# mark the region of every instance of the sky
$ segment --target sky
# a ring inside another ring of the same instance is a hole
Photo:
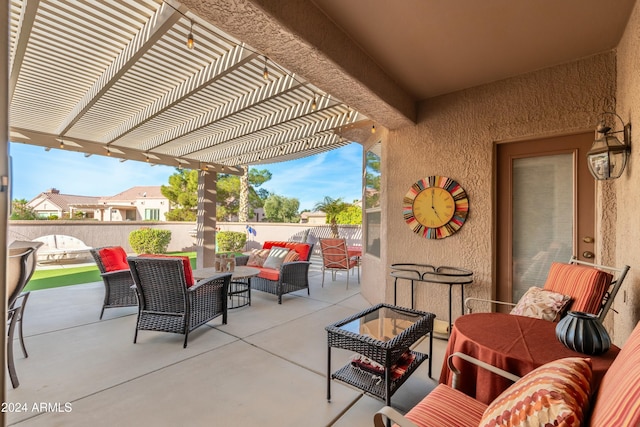
[[[115,158],[94,155],[86,158],[83,153],[54,149],[47,152],[41,147],[18,143],[10,143],[10,153],[12,164],[12,199],[25,199],[29,201],[48,189],[55,188],[63,194],[90,196],[113,196],[134,186],[151,186],[168,184],[168,177],[176,172],[175,168],[167,166],[152,166],[147,163],[131,161],[121,162]],[[268,169],[272,174],[272,179],[261,186],[270,192],[290,198],[297,198],[300,203],[300,210],[310,210],[327,196],[335,199],[340,198],[349,203],[361,199],[362,173],[362,146],[356,143],[352,143],[346,146],[327,152],[301,159],[285,162],[253,166],[259,169]]]

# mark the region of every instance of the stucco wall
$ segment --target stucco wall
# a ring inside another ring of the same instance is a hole
[[[433,99],[421,104],[418,125],[389,132],[389,137],[383,141],[382,176],[387,215],[383,220],[387,230],[386,257],[377,274],[372,274],[376,281],[364,281],[363,288],[374,285],[376,291],[363,290],[366,297],[385,291],[386,301],[393,302],[393,282],[389,275],[389,265],[396,262],[407,262],[457,266],[474,271],[474,283],[465,290],[467,296],[491,297],[493,288],[494,226],[494,155],[495,143],[579,132],[592,129],[604,102],[610,101],[615,92],[615,55],[611,52]],[[453,178],[466,189],[470,202],[470,211],[467,222],[457,234],[442,240],[428,240],[415,235],[404,222],[401,211],[402,199],[411,184],[419,179],[431,175],[443,175]],[[416,287],[416,308],[433,312],[441,319],[447,319],[448,287],[435,285]],[[408,304],[410,287],[406,284],[398,287],[399,303]],[[459,315],[459,297],[455,297],[454,315]]]
[[[608,191],[614,192],[618,201],[614,219],[616,226],[612,233],[615,237],[615,260],[617,265],[626,264],[631,266],[630,272],[614,304],[614,309],[620,313],[614,317],[615,343],[621,345],[631,332],[640,318],[640,243],[640,221],[637,210],[640,205],[640,146],[640,78],[638,71],[640,67],[640,4],[636,3],[624,34],[617,49],[617,75],[616,110],[625,123],[631,122],[632,126],[631,143],[632,147],[631,156],[623,176],[614,182]]]

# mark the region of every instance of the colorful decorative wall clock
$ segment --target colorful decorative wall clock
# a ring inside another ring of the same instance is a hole
[[[429,176],[414,183],[406,194],[403,200],[403,216],[408,226],[417,234],[429,239],[441,239],[450,236],[458,231],[466,220],[469,209],[468,197],[465,191],[455,180],[442,176]]]

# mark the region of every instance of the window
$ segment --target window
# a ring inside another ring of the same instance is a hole
[[[160,220],[160,210],[158,209],[145,209],[145,220],[149,220],[158,221]]]
[[[380,195],[381,193],[381,174],[380,170],[381,156],[381,142],[377,142],[370,149],[366,151],[365,159],[364,188],[365,227],[364,230],[366,242],[366,253],[375,256],[380,257],[380,237],[381,215]]]

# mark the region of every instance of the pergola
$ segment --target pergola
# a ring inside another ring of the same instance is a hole
[[[158,164],[242,175],[244,165],[283,161],[331,150],[349,143],[338,132],[356,126],[363,126],[368,119],[337,99],[277,64],[250,46],[224,33],[173,0],[117,1],[60,1],[12,0],[10,16],[10,74],[9,93],[11,141]],[[190,37],[194,41],[191,49],[186,45]]]

